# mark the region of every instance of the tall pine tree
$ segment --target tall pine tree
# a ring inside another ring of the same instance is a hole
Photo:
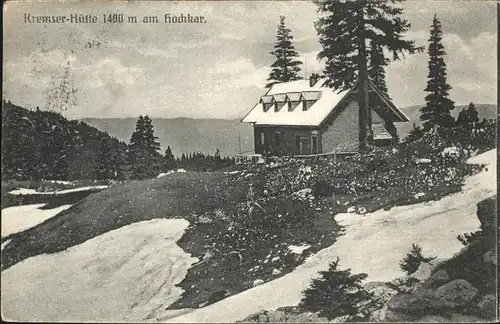
[[[268,79],[267,78],[268,83],[265,87],[269,87],[276,83],[293,81],[301,79],[299,75],[301,62],[295,59],[299,56],[298,55],[292,42],[293,38],[291,34],[291,29],[287,28],[285,24],[285,17],[280,15],[280,22],[277,28],[277,40],[273,51],[269,52],[276,57],[276,61],[271,65],[272,69]]]
[[[146,115],[144,118],[144,143],[146,155],[146,162],[147,168],[146,172],[148,176],[155,176],[159,173],[160,169],[161,162],[160,147],[160,143],[158,142],[158,138],[154,134],[154,127],[150,118]]]
[[[318,59],[326,59],[324,73],[326,80],[326,85],[335,89],[346,90],[350,89],[359,80],[360,91],[358,96],[359,110],[359,150],[365,150],[371,133],[371,117],[368,100],[368,62],[371,49],[366,47],[373,44],[387,50],[391,53],[394,60],[400,59],[406,53],[412,53],[423,50],[416,46],[414,41],[403,39],[404,35],[409,29],[410,25],[404,17],[404,9],[393,4],[403,2],[396,0],[390,2],[382,1],[365,1],[315,0],[318,7],[319,17],[314,25],[319,36],[319,41],[323,48],[318,55]]]
[[[137,121],[135,130],[132,134],[128,150],[128,161],[131,168],[131,179],[142,179],[146,177],[146,155],[144,142],[144,132],[145,126],[144,118],[141,114]]]
[[[447,78],[446,65],[444,59],[446,53],[442,44],[442,25],[435,14],[431,27],[428,52],[429,58],[428,67],[429,69],[427,85],[424,91],[429,93],[425,96],[426,105],[420,109],[421,113],[420,120],[422,120],[424,129],[427,130],[434,126],[451,127],[454,123],[454,119],[451,115],[451,110],[454,109],[454,102],[449,97],[449,92],[452,88],[447,82]]]

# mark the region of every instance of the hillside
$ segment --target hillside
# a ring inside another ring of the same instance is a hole
[[[240,123],[239,120],[178,118],[172,119],[156,118],[152,118],[155,129],[155,135],[158,136],[163,151],[168,146],[170,146],[174,155],[179,156],[183,153],[199,152],[213,155],[217,148],[220,150],[222,156],[232,156],[239,152],[238,133],[240,137],[242,151],[253,150],[253,131],[251,125]],[[83,121],[99,129],[104,130],[111,134],[120,140],[128,142],[136,123],[136,118],[85,118]]]
[[[2,178],[23,180],[32,179],[55,179],[59,180],[78,179],[88,179],[94,177],[95,168],[105,142],[106,152],[109,156],[120,157],[125,153],[126,144],[112,137],[105,132],[89,125],[81,121],[69,120],[60,114],[55,112],[38,110],[32,111],[8,102],[2,101]]]

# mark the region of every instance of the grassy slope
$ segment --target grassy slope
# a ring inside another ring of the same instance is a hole
[[[5,247],[2,254],[2,269],[7,268],[28,257],[44,253],[53,253],[81,243],[91,238],[106,232],[134,222],[156,218],[185,218],[189,220],[192,214],[207,209],[218,207],[226,203],[230,203],[233,198],[241,197],[246,189],[242,186],[229,188],[222,190],[217,186],[223,174],[193,173],[178,173],[159,179],[140,181],[116,186],[92,195],[86,199],[81,201],[66,211],[34,228],[14,236],[10,244]]]

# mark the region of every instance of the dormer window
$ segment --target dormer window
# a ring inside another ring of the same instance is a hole
[[[319,91],[306,91],[302,92],[302,98],[304,103],[303,108],[304,111],[306,111],[313,106],[316,101],[321,97],[321,92]]]
[[[306,111],[317,101],[315,100],[305,100],[304,103],[303,110]]]
[[[287,94],[287,98],[286,98],[288,106],[288,111],[293,111],[301,102],[301,93],[299,92],[292,92]]]
[[[267,95],[269,96],[262,96],[260,102],[261,104],[262,102],[264,112],[266,112],[273,107],[275,103],[274,104],[274,99],[272,95]]]
[[[274,97],[273,98],[275,103],[275,112],[277,112],[285,105],[286,99],[286,94],[276,94],[272,96]]]

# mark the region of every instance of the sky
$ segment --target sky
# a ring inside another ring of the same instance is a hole
[[[156,118],[190,117],[195,118],[239,118],[245,115],[266,91],[265,86],[274,57],[270,54],[276,39],[276,28],[281,14],[285,16],[287,25],[292,31],[295,46],[305,64],[307,76],[314,72],[321,72],[324,62],[318,62],[315,57],[321,49],[313,24],[317,16],[315,5],[309,1],[221,1],[209,2],[195,1],[59,2],[47,1],[32,3],[11,1],[4,4],[3,81],[3,98],[25,107],[47,109],[47,90],[57,86],[64,71],[64,64],[69,62],[71,67],[69,79],[77,90],[76,105],[68,108],[64,113],[69,118],[104,117],[135,117],[141,114]],[[404,4],[406,17],[412,25],[406,37],[415,40],[417,45],[426,46],[433,15],[437,14],[442,23],[448,71],[448,81],[452,87],[449,95],[457,104],[476,103],[495,104],[497,100],[496,46],[497,42],[496,6],[494,1],[435,1],[411,0]],[[390,96],[399,107],[420,105],[424,102],[428,59],[426,51],[392,63],[387,69],[387,82]],[[96,15],[99,23],[60,23],[25,23],[25,13],[32,16],[81,14]],[[164,14],[205,16],[205,24],[164,24]],[[125,22],[120,24],[103,24],[103,14],[123,14]],[[158,23],[142,23],[142,16],[158,16]],[[137,16],[138,23],[127,23],[128,16]]]

